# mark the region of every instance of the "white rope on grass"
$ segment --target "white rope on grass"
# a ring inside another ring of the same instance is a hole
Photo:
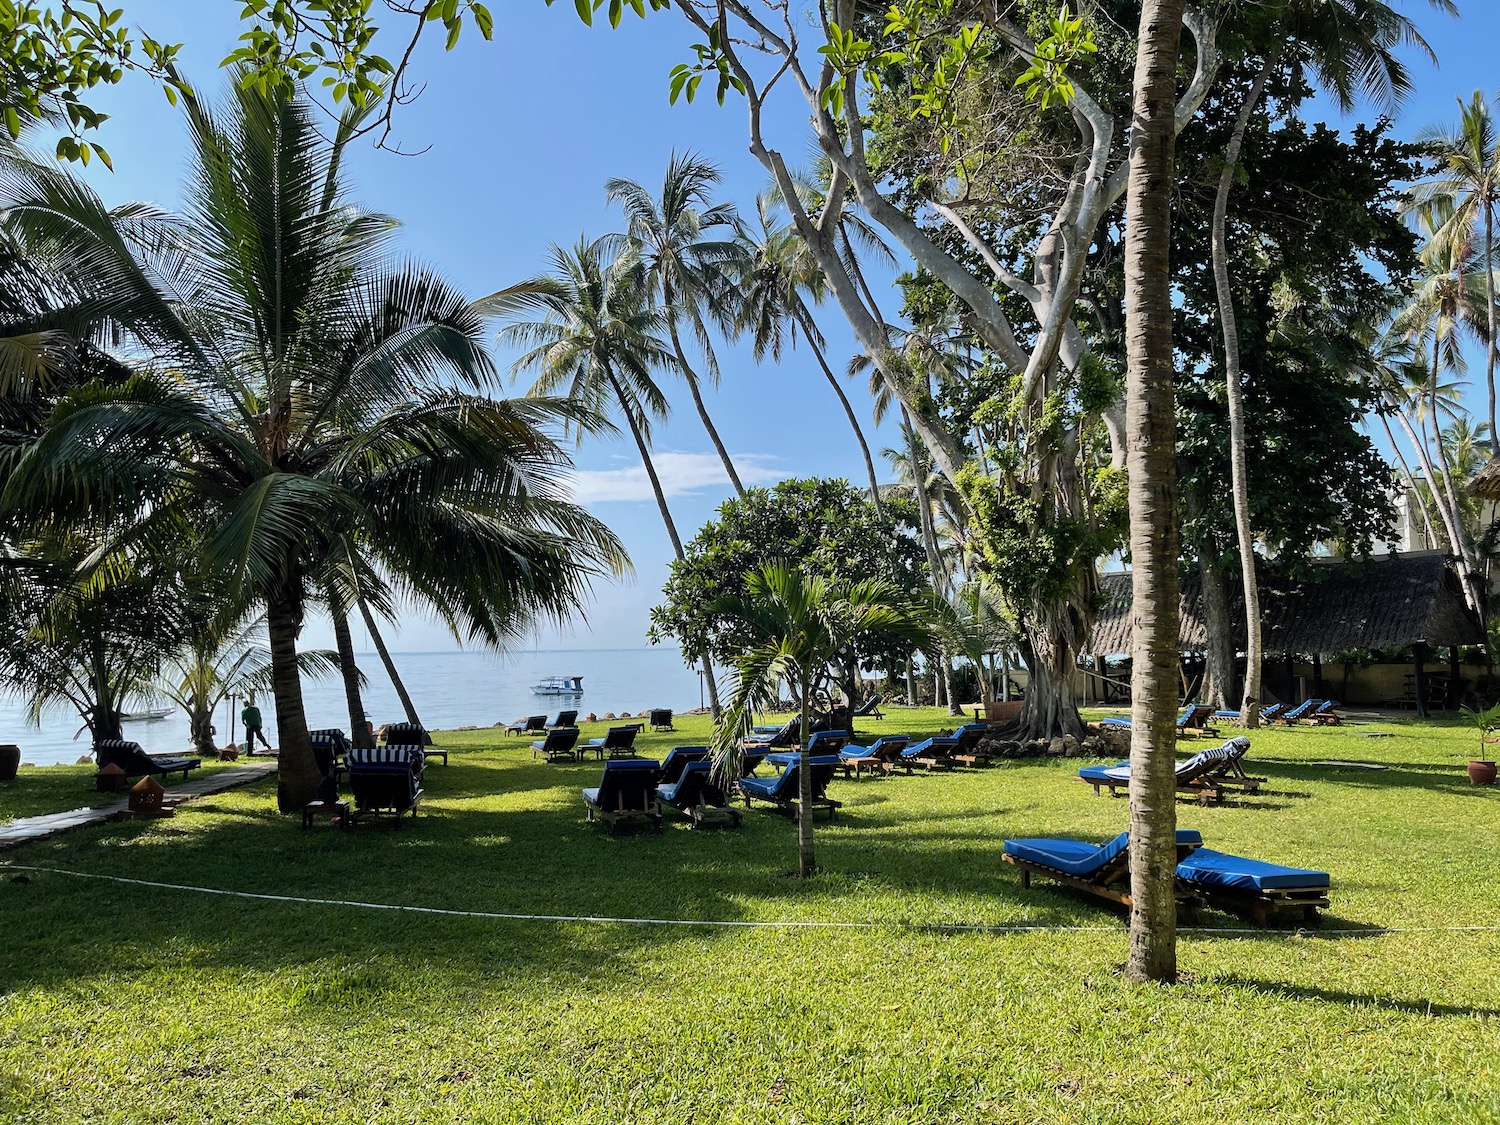
[[[0,870],[44,873],[112,883],[260,901],[508,921],[741,929],[893,929],[919,932],[1023,934],[1028,933],[1121,933],[1120,926],[1063,926],[972,923],[918,923],[891,921],[770,920],[719,920],[509,913],[272,894],[181,884],[41,866],[4,863]],[[1299,937],[1312,933],[1318,936],[1378,936],[1426,933],[1500,933],[1500,926],[1384,927],[1277,931],[1242,927],[1179,927],[1179,932],[1191,934]]]

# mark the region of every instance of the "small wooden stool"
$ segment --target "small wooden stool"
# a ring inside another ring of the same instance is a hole
[[[346,830],[351,826],[350,807],[348,801],[314,801],[304,806],[302,812],[302,827],[305,831],[313,825],[315,817],[320,814],[339,818],[339,828]]]

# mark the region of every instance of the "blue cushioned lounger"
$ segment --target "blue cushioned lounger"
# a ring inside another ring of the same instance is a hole
[[[714,780],[712,774],[713,762],[703,759],[685,763],[679,779],[672,784],[663,784],[657,789],[661,801],[685,813],[690,819],[695,830],[710,821],[727,819],[735,827],[739,827],[742,813],[729,807],[727,795]]]
[[[678,781],[689,763],[706,760],[710,754],[710,748],[706,746],[678,746],[671,749],[662,765],[662,785],[672,784]]]
[[[562,758],[577,760],[580,756],[577,745],[580,734],[578,728],[553,728],[547,732],[545,739],[532,742],[533,755],[542,754],[550,763]]]
[[[1310,713],[1314,711],[1322,705],[1324,701],[1315,699],[1309,699],[1276,717],[1274,721],[1285,724],[1295,723],[1305,718],[1310,717]]]
[[[891,772],[901,752],[908,747],[910,740],[908,735],[885,735],[878,738],[867,747],[851,744],[839,752],[840,768],[846,776],[858,777],[864,772]]]
[[[1238,710],[1219,710],[1214,712],[1214,717],[1229,723],[1239,724],[1243,723],[1243,713]],[[1286,709],[1285,705],[1280,703],[1273,703],[1260,709],[1260,719],[1268,722],[1276,718],[1280,713]]]
[[[599,787],[581,789],[588,821],[597,818],[607,821],[612,836],[620,819],[634,816],[648,818],[659,833],[661,821],[661,812],[658,800],[658,784],[662,771],[661,762],[647,759],[608,760]]]
[[[775,778],[742,777],[737,784],[748,809],[752,799],[766,801],[789,811],[795,810],[798,803],[800,763],[794,760]],[[839,761],[837,755],[829,754],[812,758],[812,809],[827,808],[831,821],[841,804],[825,795]]]
[[[1189,721],[1197,708],[1197,704],[1189,704],[1182,709],[1177,718],[1176,725],[1179,730],[1186,729]],[[1100,720],[1100,725],[1123,728],[1131,728],[1133,719],[1127,717],[1110,717]]]
[[[979,745],[985,738],[989,731],[989,722],[981,721],[963,725],[955,731],[953,737],[956,743],[949,755],[955,763],[960,762],[974,768],[989,762],[989,756],[979,752]]]
[[[923,765],[929,772],[936,768],[952,769],[954,764],[951,756],[959,741],[953,736],[937,736],[909,746],[906,750],[902,751],[895,763],[906,769],[909,774],[914,765]]]
[[[1246,793],[1255,793],[1264,779],[1245,776],[1241,763],[1250,746],[1249,738],[1238,736],[1217,747],[1197,752],[1178,764],[1175,771],[1178,791],[1196,796],[1203,804],[1220,799],[1227,788]],[[1119,762],[1110,766],[1090,766],[1079,769],[1079,779],[1093,786],[1097,795],[1107,787],[1113,797],[1129,785],[1131,770],[1128,762]]]
[[[1002,859],[1021,869],[1023,887],[1029,887],[1032,875],[1037,874],[1123,904],[1130,904],[1128,884],[1128,832],[1124,832],[1101,845],[1065,838],[1008,839],[1004,841]],[[1183,858],[1202,844],[1201,835],[1195,830],[1181,829],[1176,832],[1178,859]],[[1184,892],[1178,896],[1181,901],[1190,902],[1193,896]]]
[[[1177,874],[1182,882],[1213,902],[1250,915],[1261,924],[1266,924],[1278,913],[1297,913],[1307,922],[1316,922],[1318,908],[1328,908],[1327,892],[1332,882],[1327,872],[1291,867],[1222,853],[1208,849],[1200,849],[1178,863]]]

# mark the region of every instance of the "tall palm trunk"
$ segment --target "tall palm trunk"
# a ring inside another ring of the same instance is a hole
[[[1398,467],[1409,493],[1415,502],[1421,518],[1427,543],[1435,545],[1438,540],[1428,509],[1405,457],[1398,444],[1389,423],[1388,415],[1379,413],[1382,424],[1397,461]]]
[[[1144,0],[1139,27],[1128,172],[1125,264],[1128,362],[1126,395],[1133,610],[1129,850],[1132,900],[1126,977],[1131,980],[1172,982],[1176,979],[1175,726],[1179,638],[1178,523],[1175,466],[1172,311],[1169,261],[1176,83],[1184,0]]]
[[[422,725],[416,709],[377,626],[373,614],[364,600],[360,599],[358,604],[368,632],[402,705],[408,722],[418,726]]]
[[[1485,251],[1484,256],[1484,269],[1487,315],[1486,368],[1489,408],[1490,444],[1492,456],[1500,454],[1500,435],[1497,431],[1497,402],[1495,378],[1496,357],[1500,342],[1496,340],[1497,324],[1496,296],[1494,282],[1494,255],[1493,206],[1487,198],[1484,202]]]
[[[301,606],[287,585],[283,584],[267,600],[267,618],[278,733],[278,809],[284,813],[296,812],[312,800],[322,777],[313,753],[308,730],[296,651],[296,642],[301,626]]]
[[[635,416],[629,408],[630,400],[611,369],[606,369],[607,375],[636,444],[655,496],[659,510],[673,547],[676,559],[680,562],[685,560],[685,553],[645,439]],[[706,655],[699,660],[709,698],[711,715],[717,721],[721,713],[716,679],[710,659]]]
[[[700,419],[713,445],[738,496],[743,497],[745,490],[728,452],[707,410],[701,394],[698,377],[688,362],[679,335],[675,316],[669,322],[669,332],[676,356]]]
[[[1445,530],[1449,544],[1450,552],[1457,562],[1467,604],[1477,612],[1479,608],[1476,597],[1473,575],[1469,567],[1465,542],[1454,520],[1454,513],[1444,501],[1436,483],[1436,473],[1425,442],[1399,405],[1395,409],[1395,416],[1417,455],[1419,463],[1426,477],[1436,510]]]
[[[798,776],[798,837],[799,873],[802,878],[809,878],[816,874],[812,812],[812,798],[813,792],[811,758],[809,747],[811,737],[810,722],[811,671],[805,669],[799,685],[799,698],[801,719]]]
[[[1432,367],[1432,377],[1429,394],[1428,421],[1442,474],[1443,492],[1453,516],[1454,525],[1462,532],[1463,528],[1462,510],[1457,499],[1453,485],[1453,472],[1440,424],[1438,412],[1438,388],[1441,365],[1440,337],[1435,327],[1434,332]],[[1465,546],[1465,557],[1467,560],[1467,539],[1462,539]]]
[[[1227,254],[1227,207],[1248,123],[1272,72],[1275,56],[1274,51],[1264,62],[1243,101],[1228,144],[1218,186],[1212,220],[1212,263],[1224,341],[1225,373],[1230,432],[1232,495],[1240,560],[1246,623],[1246,671],[1240,708],[1243,726],[1258,728],[1261,691],[1261,620],[1253,528],[1251,524],[1241,360]]]
[[[330,611],[333,622],[336,644],[345,693],[350,727],[350,738],[354,748],[367,748],[374,745],[365,715],[359,684],[359,675],[347,613],[331,607]]]
[[[878,514],[884,515],[873,457],[856,414],[849,399],[828,364],[822,350],[817,344],[812,331],[810,315],[799,301],[796,314],[811,349],[820,367],[843,407],[846,417],[854,432],[866,466],[872,502]]]
[[[119,702],[109,677],[103,648],[97,645],[94,651],[92,720],[90,724],[91,732],[96,743],[102,740],[122,740],[123,733]]]

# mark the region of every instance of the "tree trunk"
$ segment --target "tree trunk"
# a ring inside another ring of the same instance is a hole
[[[1388,439],[1396,458],[1399,470],[1421,517],[1427,544],[1430,548],[1438,545],[1438,538],[1431,521],[1431,516],[1404,455],[1400,449],[1389,423],[1389,417],[1386,413],[1377,411]]]
[[[808,749],[811,736],[810,725],[810,706],[811,684],[810,679],[803,679],[800,684],[801,740],[799,750],[798,803],[798,837],[799,875],[803,878],[811,878],[816,872],[814,845],[812,798],[813,791],[811,757]],[[810,670],[804,670],[804,676],[810,676]]]
[[[362,701],[359,684],[359,676],[347,614],[330,607],[349,717],[351,742],[354,748],[366,748],[374,746]]]
[[[1069,633],[1078,623],[1066,607],[1059,614],[1053,606],[1053,610],[1025,623],[1020,636],[1021,653],[1030,674],[1019,722],[1019,741],[1047,739],[1060,735],[1070,735],[1080,740],[1089,734],[1078,711],[1073,655],[1077,648]]]
[[[872,502],[878,514],[884,514],[873,458],[861,426],[851,403],[814,338],[809,312],[802,306],[797,314],[802,323],[804,335],[825,377],[837,395],[856,438],[866,466]]]
[[[371,640],[375,647],[390,680],[401,702],[408,722],[418,726],[422,725],[416,709],[376,624],[372,611],[364,600],[360,599],[358,604]]]
[[[1176,80],[1184,0],[1144,0],[1139,26],[1127,191],[1125,267],[1127,322],[1127,429],[1133,608],[1129,845],[1132,900],[1126,978],[1135,981],[1176,981],[1175,721],[1179,656],[1178,509],[1175,469],[1172,310],[1169,261]]]
[[[107,665],[102,647],[96,647],[93,655],[94,673],[92,678],[94,699],[91,711],[92,718],[89,724],[94,741],[123,739],[122,719],[117,699],[107,671]]]
[[[1395,415],[1414,450],[1428,482],[1434,505],[1443,524],[1449,541],[1450,551],[1457,561],[1466,602],[1472,610],[1480,612],[1473,572],[1469,566],[1466,546],[1460,528],[1455,526],[1453,512],[1443,500],[1436,483],[1436,474],[1425,443],[1399,406],[1395,410]]]
[[[313,753],[307,725],[295,644],[301,627],[301,608],[295,594],[284,585],[273,592],[267,599],[267,617],[278,733],[278,809],[284,813],[296,812],[312,801],[322,776]]]
[[[963,712],[961,706],[954,695],[951,656],[945,649],[941,654],[941,671],[948,714],[952,716],[961,716]]]
[[[189,711],[190,725],[190,735],[196,753],[203,756],[217,756],[217,749],[213,724],[213,713],[206,700],[195,694]]]
[[[1253,729],[1259,726],[1261,646],[1261,624],[1254,533],[1251,523],[1241,359],[1227,255],[1227,207],[1249,119],[1265,88],[1274,66],[1275,53],[1266,58],[1243,102],[1232,132],[1220,177],[1212,219],[1212,262],[1224,340],[1225,372],[1230,433],[1232,495],[1240,560],[1246,627],[1246,672],[1240,709],[1242,725]]]
[[[1452,514],[1452,521],[1457,533],[1460,547],[1466,566],[1469,558],[1462,511],[1454,491],[1451,464],[1441,430],[1438,414],[1438,388],[1440,368],[1440,338],[1438,332],[1434,327],[1432,375],[1429,399],[1428,420],[1441,473],[1443,495]],[[1433,488],[1436,497],[1437,483],[1434,479]]]
[[[1232,698],[1236,688],[1236,648],[1231,618],[1228,576],[1200,555],[1198,561],[1205,628],[1208,636],[1206,677],[1203,694],[1204,702],[1215,709],[1228,709],[1239,700]]]
[[[727,475],[738,496],[744,497],[745,489],[728,452],[707,410],[702,397],[697,375],[689,364],[680,340],[676,319],[672,317],[669,323],[669,331],[674,350],[696,410],[709,437],[724,466]]]
[[[1497,328],[1497,315],[1494,279],[1494,252],[1493,207],[1487,198],[1484,202],[1484,218],[1485,236],[1484,271],[1487,311],[1486,370],[1489,408],[1490,446],[1492,456],[1500,455],[1500,435],[1497,431],[1497,405],[1495,375],[1497,349],[1500,345],[1496,338]]]

